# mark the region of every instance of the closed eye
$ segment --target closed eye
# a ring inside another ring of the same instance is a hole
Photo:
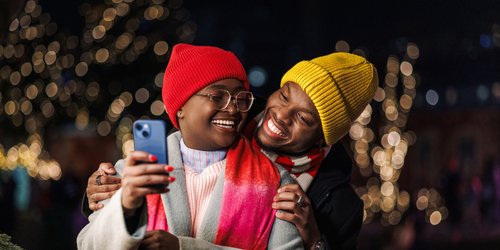
[[[297,113],[297,117],[298,117],[300,121],[309,126],[311,125],[311,123],[305,116],[300,113]]]
[[[283,100],[287,102],[288,101],[288,97],[283,93],[285,92],[280,92],[280,95]]]

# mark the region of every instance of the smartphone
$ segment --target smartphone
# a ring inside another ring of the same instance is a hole
[[[134,122],[133,125],[134,150],[139,151],[144,151],[156,156],[158,160],[157,163],[166,164],[168,161],[167,156],[166,133],[166,122],[162,120],[156,120],[154,119],[150,120],[140,119]],[[162,188],[166,188],[167,184],[163,185],[152,185],[152,187],[160,189]]]

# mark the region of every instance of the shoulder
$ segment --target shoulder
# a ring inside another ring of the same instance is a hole
[[[280,165],[279,164],[275,164],[276,168],[278,171],[280,175],[281,179],[281,186],[288,184],[297,184],[297,181],[291,176],[290,172]]]

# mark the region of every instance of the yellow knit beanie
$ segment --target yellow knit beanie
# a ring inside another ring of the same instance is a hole
[[[378,75],[375,67],[363,57],[348,53],[337,52],[331,54],[319,57],[309,61],[302,61],[298,63],[285,73],[281,81],[281,86],[288,82],[293,82],[299,85],[305,93],[309,96],[316,107],[319,114],[326,144],[330,145],[336,142],[349,131],[351,123],[356,120],[366,106],[370,103],[373,98],[378,85]]]

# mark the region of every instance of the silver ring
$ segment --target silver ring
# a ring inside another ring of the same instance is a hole
[[[97,175],[95,181],[97,186],[101,186],[102,185],[101,178],[103,175]]]
[[[296,203],[296,204],[298,207],[302,207],[304,206],[303,201],[304,203],[304,197],[300,195],[299,196],[299,197]]]

